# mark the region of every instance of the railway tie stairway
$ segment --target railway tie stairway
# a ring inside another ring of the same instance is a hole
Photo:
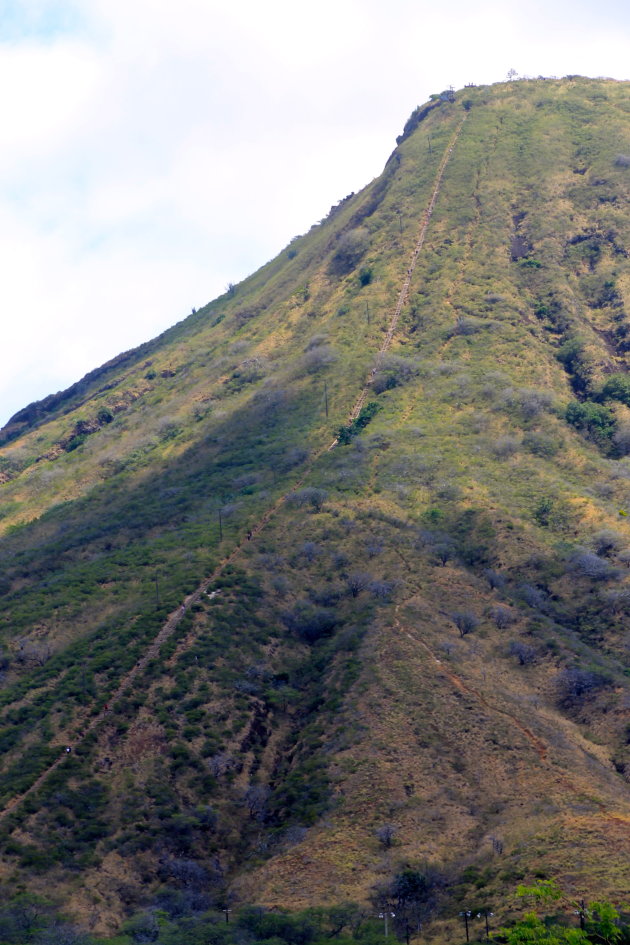
[[[107,706],[111,706],[126,694],[151,660],[158,657],[161,648],[172,636],[189,607],[198,601],[231,563],[241,555],[245,546],[259,534],[284,504],[289,494],[303,486],[317,460],[325,453],[333,449],[339,442],[336,438],[329,446],[323,446],[312,454],[300,477],[288,492],[275,501],[251,528],[246,540],[241,540],[206,579],[170,614],[153,641],[135,665],[121,680],[115,692],[109,696]],[[385,354],[390,347],[404,306],[408,298],[412,275],[423,246],[433,211],[436,204],[447,165],[466,119],[465,114],[448,143],[438,168],[429,202],[422,216],[416,241],[394,309],[390,318],[387,330],[365,384],[348,416],[350,421],[355,420],[365,404],[372,382]],[[43,771],[26,791],[13,797],[0,812],[0,824],[18,809],[20,805],[39,790],[50,775],[68,759],[67,748],[62,748],[58,758]],[[68,734],[66,744],[68,748],[74,749],[96,730],[109,714],[109,708],[105,707],[87,721],[80,731]]]
[[[366,402],[372,383],[385,355],[390,347],[404,306],[408,298],[412,276],[419,256],[422,250],[430,221],[439,194],[444,173],[467,116],[465,114],[448,144],[437,171],[433,189],[429,202],[422,216],[418,235],[398,297],[396,304],[389,321],[388,328],[382,343],[377,353],[374,364],[370,371],[364,387],[358,397],[349,415],[349,422],[357,419]],[[339,440],[335,439],[327,449],[332,450],[337,444]]]

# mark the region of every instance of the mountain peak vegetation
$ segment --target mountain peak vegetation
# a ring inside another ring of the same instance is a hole
[[[629,752],[630,474],[630,102],[627,82],[567,77],[501,83],[437,95],[413,112],[381,174],[255,273],[154,340],[119,356],[72,386],[18,412],[0,433],[0,771],[0,941],[224,942],[309,944],[326,938],[463,938],[470,916],[506,930],[522,911],[514,888],[552,881],[591,910],[583,930],[591,942],[618,941],[619,911],[628,897]],[[503,935],[512,942],[565,935],[534,915]]]

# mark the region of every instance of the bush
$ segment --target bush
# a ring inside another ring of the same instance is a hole
[[[346,445],[359,433],[364,429],[375,415],[381,408],[378,403],[371,401],[366,404],[361,410],[358,417],[349,424],[341,427],[337,432],[337,437],[340,444]]]
[[[531,453],[538,456],[548,458],[553,457],[557,453],[561,446],[560,440],[548,434],[541,432],[530,432],[525,435],[523,439],[523,446]]]
[[[314,606],[311,602],[302,600],[297,602],[293,608],[282,613],[281,618],[287,628],[308,643],[313,643],[332,632],[339,623],[339,617],[330,609]]]
[[[311,505],[313,512],[320,512],[328,494],[325,490],[312,487],[307,487],[290,494],[287,499],[288,503],[294,506],[301,507]]]
[[[593,535],[593,546],[596,554],[608,557],[614,554],[621,546],[623,542],[623,538],[616,532],[610,529],[602,529]]]
[[[503,392],[502,399],[504,405],[519,412],[523,418],[528,421],[534,419],[543,413],[551,409],[553,402],[552,397],[545,391],[538,390],[537,388],[508,388]]]
[[[520,441],[518,437],[507,435],[499,438],[491,444],[492,451],[497,458],[507,458],[517,453],[520,446]]]
[[[347,581],[348,590],[349,590],[353,598],[356,598],[362,590],[368,588],[372,580],[372,576],[366,572],[354,572],[348,576]]]
[[[618,401],[630,406],[630,377],[625,374],[616,373],[609,376],[601,389],[600,396],[603,399],[610,399]]]
[[[490,609],[490,616],[494,622],[498,629],[504,629],[511,625],[517,619],[513,611],[509,608],[502,605],[498,605]]]
[[[630,424],[624,423],[616,430],[612,438],[615,446],[618,453],[624,456],[630,454]]]
[[[598,671],[583,670],[572,666],[560,672],[555,679],[555,687],[559,704],[563,707],[571,707],[582,703],[589,697],[609,684],[609,679]]]
[[[369,232],[364,228],[357,228],[342,235],[339,239],[330,263],[330,272],[335,275],[345,275],[355,268],[366,251],[369,244]]]
[[[575,553],[571,559],[570,564],[572,570],[580,576],[586,577],[592,580],[599,581],[609,580],[617,576],[619,572],[608,562],[593,552],[584,551]]]
[[[418,375],[419,367],[415,361],[394,355],[387,355],[381,359],[376,373],[373,379],[372,386],[375,393],[379,394],[386,390],[392,389],[408,382]]]
[[[457,611],[452,614],[452,621],[458,629],[462,638],[476,629],[480,622],[478,617],[470,611]]]
[[[535,661],[537,654],[536,650],[531,646],[520,641],[511,641],[509,648],[510,655],[515,656],[521,666],[527,665],[532,663]]]
[[[565,418],[568,423],[587,435],[594,440],[601,443],[611,439],[615,431],[615,418],[610,409],[593,401],[586,401],[582,402],[572,401],[568,404],[565,413]]]
[[[454,326],[448,331],[448,337],[462,336],[464,337],[471,336],[480,331],[483,326],[479,320],[459,315],[457,318]]]
[[[310,347],[302,360],[302,369],[310,374],[314,374],[327,367],[337,360],[337,356],[329,344],[322,344]]]

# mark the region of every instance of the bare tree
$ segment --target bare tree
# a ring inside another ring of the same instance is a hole
[[[509,650],[510,654],[516,657],[520,665],[522,666],[530,664],[534,662],[537,656],[537,651],[529,645],[519,640],[515,640],[510,643]]]
[[[454,623],[460,632],[460,636],[463,637],[476,629],[480,622],[478,617],[470,611],[464,610],[466,611],[456,611],[451,615]]]
[[[502,605],[498,605],[491,608],[490,612],[490,616],[494,622],[498,629],[505,629],[517,620],[514,612],[508,607]]]
[[[397,832],[396,826],[390,823],[386,823],[376,828],[375,833],[376,837],[385,849],[389,849],[391,847]]]
[[[347,577],[347,586],[353,598],[356,598],[362,590],[366,589],[370,584],[372,580],[372,576],[366,572],[354,572]]]

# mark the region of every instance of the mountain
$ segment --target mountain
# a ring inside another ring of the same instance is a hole
[[[1,673],[0,886],[6,901],[18,891],[51,896],[76,921],[100,934],[114,934],[133,915],[253,905],[294,910],[379,900],[396,877],[420,873],[430,894],[423,901],[438,936],[462,935],[460,912],[477,908],[510,918],[517,881],[553,877],[573,896],[628,897],[630,709],[628,616],[630,612],[630,318],[630,84],[568,77],[504,83],[437,95],[411,115],[379,179],[333,206],[328,216],[257,272],[150,343],[121,355],[72,386],[18,412],[0,434]]]

